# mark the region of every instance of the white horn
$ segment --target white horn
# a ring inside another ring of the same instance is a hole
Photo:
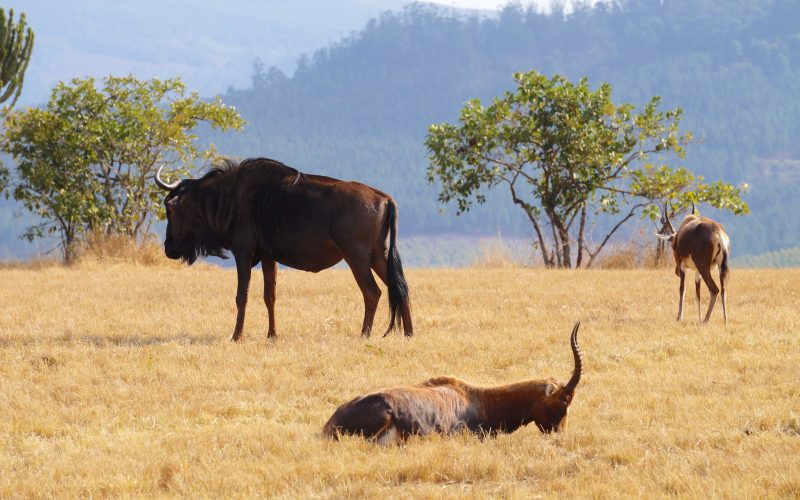
[[[159,168],[154,177],[156,184],[162,189],[169,191],[171,191],[178,187],[181,182],[179,179],[171,184],[168,184],[163,181],[160,176],[161,172],[164,167],[163,163]]]

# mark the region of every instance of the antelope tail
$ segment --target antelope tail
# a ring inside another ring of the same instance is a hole
[[[728,284],[727,283],[730,271],[729,266],[729,253],[727,249],[722,245],[722,261],[720,265],[720,274],[723,287]]]

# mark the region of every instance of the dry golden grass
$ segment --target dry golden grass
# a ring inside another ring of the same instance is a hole
[[[100,262],[107,263],[127,263],[146,266],[179,266],[178,262],[170,261],[164,254],[163,247],[150,233],[138,240],[125,235],[106,235],[102,233],[86,235],[78,247],[74,264],[79,265],[88,263],[89,265]]]
[[[800,270],[733,270],[729,327],[723,328],[720,309],[703,328],[693,320],[675,323],[677,278],[667,270],[593,271],[549,271],[537,269],[412,270],[407,273],[412,288],[417,336],[359,339],[362,299],[347,269],[313,274],[281,271],[278,286],[278,341],[266,342],[266,311],[260,299],[261,273],[254,274],[244,340],[235,345],[228,342],[234,319],[235,272],[206,266],[182,268],[87,262],[74,268],[0,269],[0,497],[244,497],[277,495],[291,497],[612,497],[800,497]],[[330,443],[317,435],[336,406],[358,393],[388,385],[419,382],[433,375],[450,374],[480,384],[503,383],[529,377],[568,377],[573,366],[567,339],[573,322],[580,319],[586,369],[570,411],[568,432],[544,436],[534,427],[484,441],[470,435],[413,439],[405,446],[382,448],[356,438]],[[387,323],[385,297],[379,310],[379,329]],[[694,299],[687,299],[687,312],[695,312]]]

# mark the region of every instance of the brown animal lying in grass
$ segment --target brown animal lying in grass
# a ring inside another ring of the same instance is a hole
[[[357,397],[351,401],[340,406],[324,426],[322,432],[324,437],[335,439],[341,434],[358,435],[375,440],[380,444],[403,442],[410,434],[425,435],[432,433],[450,434],[466,429],[475,433],[492,435],[503,432],[511,432],[533,421],[542,432],[565,430],[568,410],[581,375],[582,355],[577,342],[578,322],[573,328],[570,339],[574,360],[574,369],[571,377],[565,385],[552,379],[523,381],[495,387],[479,387],[452,377],[437,377],[415,386],[405,386],[389,388]]]

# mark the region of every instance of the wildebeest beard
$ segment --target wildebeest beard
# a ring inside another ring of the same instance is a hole
[[[191,235],[180,241],[170,238],[171,246],[175,248],[180,256],[180,259],[190,265],[194,263],[198,257],[214,256],[223,259],[227,259],[226,246],[210,226],[206,216],[206,221],[194,227]]]
[[[180,249],[181,260],[190,265],[196,261],[198,257],[204,257],[211,256],[218,257],[222,259],[228,259],[225,249],[216,241],[213,238],[209,239],[203,238],[204,235],[196,234],[194,240]]]

